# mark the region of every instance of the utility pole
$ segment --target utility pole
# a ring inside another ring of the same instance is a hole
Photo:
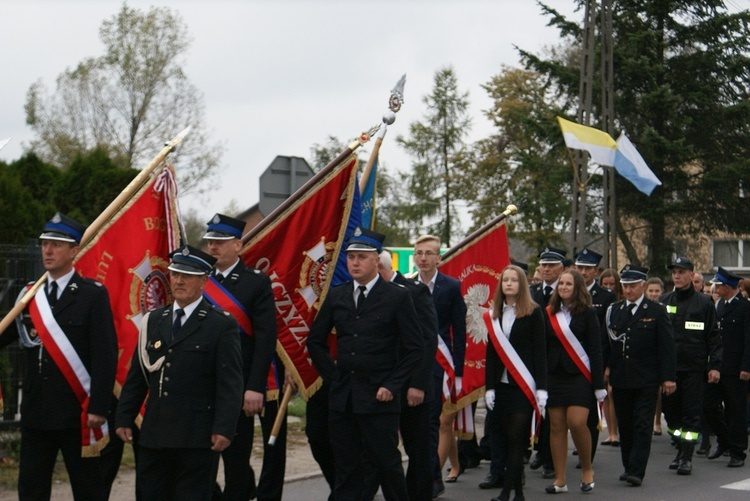
[[[582,51],[577,120],[579,124],[590,126],[591,120],[595,50],[596,6],[596,0],[586,0],[582,47]],[[574,173],[573,202],[571,223],[571,240],[573,256],[585,246],[585,230],[587,193],[586,186],[588,179],[588,154],[581,150],[577,150],[574,156],[575,162]]]
[[[601,44],[602,114],[601,129],[614,137],[614,94],[613,53],[612,0],[602,0],[600,16],[601,30]],[[617,260],[617,229],[615,179],[615,170],[611,167],[603,167],[603,209],[602,218],[604,225],[604,231],[605,239],[603,256],[609,267],[618,269]]]

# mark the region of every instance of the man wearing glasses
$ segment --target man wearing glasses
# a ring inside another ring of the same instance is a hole
[[[455,378],[456,394],[460,392],[464,364],[466,340],[466,306],[461,291],[461,284],[459,280],[441,273],[436,269],[441,260],[439,236],[423,235],[418,238],[415,244],[414,261],[419,270],[418,281],[428,286],[432,294],[438,318],[438,334],[451,353],[455,370]],[[445,489],[441,475],[440,459],[438,455],[439,446],[444,452],[444,457],[454,453],[457,458],[457,448],[453,434],[453,418],[448,415],[442,416],[442,393],[444,369],[436,360],[433,365],[434,389],[435,393],[430,405],[430,441],[433,484],[433,499],[443,493]],[[455,471],[459,468],[457,459],[451,466]]]

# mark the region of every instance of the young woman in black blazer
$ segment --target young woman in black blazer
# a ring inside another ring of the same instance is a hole
[[[591,462],[591,434],[587,426],[588,413],[596,398],[600,403],[607,394],[604,386],[601,347],[601,328],[582,275],[576,271],[570,270],[561,275],[556,289],[551,297],[545,317],[547,332],[547,355],[549,395],[547,411],[550,422],[550,445],[556,477],[554,483],[546,488],[547,493],[567,492],[566,475],[567,447],[567,434],[570,430],[582,466],[581,491],[588,492],[594,488],[594,474]],[[554,321],[562,327],[568,327],[583,349],[589,360],[590,381],[579,366],[582,362],[578,362],[568,352],[553,328]]]
[[[528,394],[524,393],[512,374],[507,369],[492,340],[488,338],[486,360],[486,387],[485,400],[490,410],[496,409],[497,415],[496,426],[490,433],[503,435],[507,444],[507,464],[502,493],[492,501],[509,501],[511,489],[516,491],[514,501],[524,500],[522,482],[524,453],[528,445],[533,409],[530,399],[534,398],[538,407],[543,411],[547,396],[547,378],[544,318],[540,306],[532,301],[525,272],[517,266],[510,265],[503,270],[494,297],[491,311],[485,314],[486,323],[497,320],[495,324],[500,329],[491,329],[487,336],[505,336],[534,380],[534,387]]]

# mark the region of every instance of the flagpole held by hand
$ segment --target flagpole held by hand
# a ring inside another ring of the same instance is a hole
[[[269,445],[274,445],[279,434],[282,423],[286,416],[287,408],[292,395],[294,391],[292,385],[287,384],[274,422],[270,436],[268,441]]]

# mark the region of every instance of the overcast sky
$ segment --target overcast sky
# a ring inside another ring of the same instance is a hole
[[[533,0],[490,0],[270,1],[128,1],[129,6],[145,10],[151,5],[168,6],[180,11],[194,39],[186,60],[188,77],[204,94],[208,127],[212,138],[225,144],[220,188],[204,198],[184,197],[183,208],[195,208],[205,220],[234,201],[243,210],[258,201],[258,177],[277,154],[310,158],[310,147],[332,135],[347,142],[382,119],[392,86],[406,72],[405,103],[381,148],[381,159],[390,169],[409,170],[410,160],[392,139],[407,132],[409,123],[420,120],[425,110],[421,97],[431,91],[435,71],[449,65],[455,69],[460,89],[469,92],[473,121],[472,142],[494,132],[482,112],[490,103],[481,85],[500,72],[501,65],[517,66],[520,62],[513,45],[537,52],[558,41],[557,32],[547,26],[538,6]],[[113,0],[66,1],[4,0],[0,2],[0,38],[2,73],[0,80],[0,140],[12,136],[13,140],[0,152],[0,160],[17,160],[32,135],[25,123],[23,106],[29,85],[40,79],[53,91],[57,75],[85,58],[103,53],[97,32],[103,20],[116,14],[123,3]],[[574,0],[548,0],[549,4],[579,20],[583,12],[574,12]]]

